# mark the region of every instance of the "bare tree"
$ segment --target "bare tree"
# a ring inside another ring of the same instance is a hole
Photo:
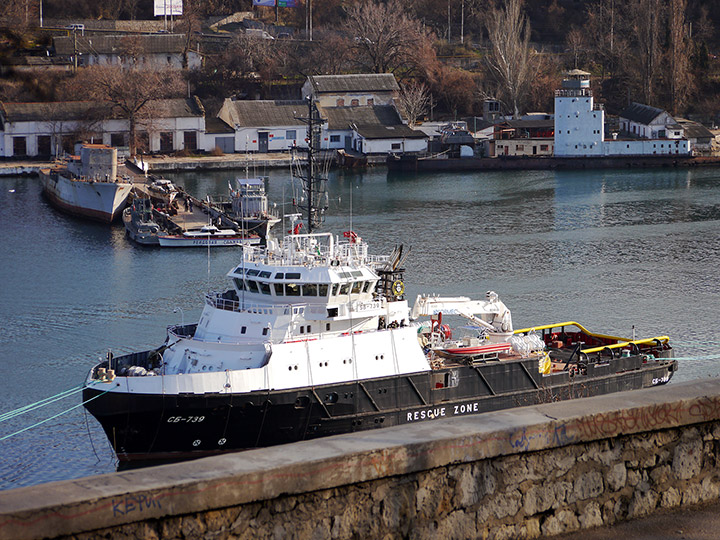
[[[418,118],[427,114],[431,97],[426,85],[413,79],[413,80],[401,85],[399,100],[399,108],[407,120],[410,127],[414,126]]]
[[[404,5],[398,0],[390,0],[386,3],[376,0],[365,0],[355,4],[347,10],[347,29],[353,40],[353,49],[355,53],[355,61],[361,69],[375,73],[393,72],[398,69],[417,64],[417,52],[425,47],[424,42],[430,39],[419,21],[407,15]]]
[[[578,27],[574,27],[566,34],[566,43],[573,56],[574,63],[573,67],[578,69],[578,64],[579,56],[585,45],[584,33]]]
[[[591,60],[600,66],[603,80],[607,74],[615,75],[618,62],[624,58],[627,47],[627,41],[620,29],[624,22],[617,0],[597,0],[587,6],[586,21],[583,30],[587,47],[587,53]]]
[[[530,26],[526,16],[522,13],[522,0],[505,0],[503,9],[494,9],[490,10],[487,26],[491,47],[487,59],[488,67],[498,86],[497,94],[499,99],[504,102],[508,109],[512,109],[516,118],[519,114],[522,102],[536,69],[534,54],[529,45],[530,33]]]
[[[655,102],[656,91],[660,69],[661,49],[660,36],[664,14],[664,4],[659,0],[630,0],[628,7],[628,13],[635,40],[634,45],[637,53],[633,56],[635,60],[635,77],[641,88],[642,97],[647,105]]]
[[[183,55],[182,68],[187,69],[189,65],[189,60],[188,56],[195,40],[195,34],[200,32],[202,28],[203,16],[203,6],[201,0],[184,0],[184,13],[177,30],[185,34],[185,40],[183,48]]]
[[[139,122],[152,115],[148,105],[153,100],[173,97],[177,97],[182,94],[183,85],[178,72],[174,70],[150,71],[125,70],[113,67],[95,67],[83,69],[84,77],[85,95],[112,106],[121,116],[129,121],[129,150],[132,155],[136,150],[137,136],[136,129]]]
[[[691,47],[685,21],[685,12],[687,5],[687,0],[671,0],[669,8],[669,32],[670,40],[668,53],[670,62],[670,100],[672,112],[675,116],[684,105],[692,89],[692,83],[689,70]]]

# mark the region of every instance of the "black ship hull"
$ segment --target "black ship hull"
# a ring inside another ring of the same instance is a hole
[[[641,355],[618,358],[604,364],[594,363],[587,365],[582,372],[570,370],[543,375],[538,373],[538,360],[518,360],[487,362],[474,365],[460,365],[416,374],[278,391],[226,394],[143,395],[109,392],[103,383],[86,388],[83,395],[87,408],[101,424],[120,461],[142,461],[152,459],[178,459],[287,443],[327,436],[555,401],[586,397],[659,385],[668,382],[677,368],[677,362],[671,359],[672,351],[668,349],[660,358],[648,360]]]

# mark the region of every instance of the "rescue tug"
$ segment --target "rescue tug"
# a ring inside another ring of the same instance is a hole
[[[665,384],[678,368],[667,335],[645,339],[626,339],[591,332],[573,321],[514,330],[510,311],[493,291],[480,300],[419,295],[411,309],[405,296],[402,246],[388,256],[371,256],[367,244],[352,231],[337,237],[329,233],[298,234],[297,226],[280,243],[269,240],[266,247],[244,246],[240,263],[227,273],[233,287],[225,291],[207,294],[203,311],[197,324],[170,326],[164,344],[154,349],[105,359],[89,371],[83,394],[86,408],[100,422],[120,461],[182,458],[280,444],[326,436]],[[459,337],[447,324],[450,314],[466,318],[474,335]]]

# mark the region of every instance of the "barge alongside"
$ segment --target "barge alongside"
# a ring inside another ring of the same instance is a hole
[[[120,461],[180,458],[279,444],[331,435],[659,385],[668,382],[677,368],[667,336],[636,340],[593,333],[573,322],[537,326],[533,329],[513,330],[510,312],[492,291],[482,300],[420,296],[411,310],[405,296],[401,249],[385,257],[371,256],[365,243],[351,231],[338,238],[330,234],[289,234],[280,244],[270,241],[266,247],[244,247],[238,264],[227,274],[233,286],[228,291],[206,294],[203,312],[197,324],[170,326],[165,342],[157,349],[108,358],[91,369],[82,392],[86,408],[100,422]],[[454,316],[464,316],[473,325],[474,337],[453,337],[447,322]]]

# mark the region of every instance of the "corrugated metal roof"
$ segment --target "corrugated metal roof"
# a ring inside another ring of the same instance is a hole
[[[300,126],[305,127],[304,123],[297,119],[297,117],[306,117],[308,113],[306,101],[300,100],[236,100],[226,99],[224,107],[226,106],[234,125],[241,127],[257,127]]]
[[[375,105],[373,106],[323,107],[319,107],[321,113],[328,121],[328,129],[333,130],[341,130],[348,129],[351,124],[366,126],[384,126],[401,125],[402,121],[398,113],[394,107],[390,105]]]
[[[391,105],[376,105],[372,106],[340,107],[320,107],[320,112],[328,121],[328,130],[341,130],[354,129],[364,137],[369,139],[390,138],[427,138],[426,134],[421,131],[416,131],[403,123],[396,109]]]
[[[665,111],[654,107],[634,102],[619,114],[620,117],[646,125],[648,125],[657,117]]]
[[[329,93],[368,92],[376,92],[383,91],[388,92],[399,91],[399,87],[393,74],[351,74],[349,75],[332,75],[310,76],[309,78],[316,94]]]
[[[701,124],[685,119],[678,118],[677,120],[684,130],[684,137],[690,139],[714,139],[715,137],[713,133],[707,128]]]
[[[124,116],[121,110],[109,103],[94,101],[68,101],[64,102],[2,103],[1,105],[4,118],[9,122],[24,122],[35,121],[39,122],[54,121],[74,121],[90,119],[111,118],[123,118]],[[156,118],[176,118],[199,117],[204,116],[204,110],[195,97],[187,99],[175,99],[155,100],[148,102],[148,111],[152,110],[152,116]]]
[[[357,126],[356,131],[362,136],[367,139],[392,139],[396,138],[415,139],[423,139],[427,138],[427,135],[421,131],[412,129],[408,126],[403,124],[404,125],[386,126]]]
[[[76,39],[78,52],[82,54],[126,54],[135,47],[142,54],[183,53],[186,37],[182,34],[154,34],[150,35],[134,35],[76,36],[76,38],[65,36],[60,36],[53,39],[56,55],[74,55],[74,39]]]

